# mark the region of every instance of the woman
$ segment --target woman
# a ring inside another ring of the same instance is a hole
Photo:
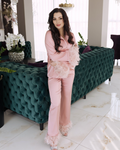
[[[63,9],[59,8],[56,8],[50,12],[48,21],[49,25],[49,29],[46,33],[45,38],[45,45],[47,50],[48,60],[48,84],[51,101],[51,104],[49,112],[48,127],[48,133],[45,139],[46,143],[49,144],[52,150],[57,150],[58,139],[60,138],[59,128],[62,134],[62,135],[67,136],[69,130],[71,126],[70,118],[70,114],[71,98],[72,88],[74,77],[74,69],[77,64],[78,66],[79,57],[77,44],[74,37],[73,33],[70,32],[70,27],[68,18],[66,13]]]

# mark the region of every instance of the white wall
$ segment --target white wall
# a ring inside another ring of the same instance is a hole
[[[34,43],[34,35],[33,24],[33,20],[32,5],[32,0],[19,0],[18,3],[18,27],[19,33],[20,33],[25,36],[26,41],[30,41],[31,42],[32,52],[32,58],[35,58],[35,53],[34,48],[35,50],[34,46],[35,48]]]
[[[108,12],[109,0],[89,0],[89,8],[88,25],[88,44],[94,46],[102,46],[106,47],[107,41],[107,35],[108,19]]]

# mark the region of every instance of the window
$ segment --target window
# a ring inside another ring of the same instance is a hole
[[[64,3],[65,3],[65,0],[43,0],[32,0],[33,4],[33,11],[34,29],[35,49],[35,56],[37,60],[42,60],[47,61],[47,55],[44,41],[45,37],[45,34],[48,29],[48,24],[47,24],[49,12],[54,8],[59,7],[59,4]],[[80,32],[83,36],[86,41],[87,41],[88,25],[88,0],[69,0],[68,3],[71,3],[75,5],[75,7],[71,8],[67,12],[69,19],[72,31],[75,35],[77,43],[79,41],[79,37],[78,32]]]

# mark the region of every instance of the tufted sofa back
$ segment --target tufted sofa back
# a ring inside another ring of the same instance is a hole
[[[11,74],[6,73],[2,73],[4,77],[3,80],[3,96],[4,106],[32,120],[39,123],[43,123],[47,121],[48,114],[50,103],[50,99],[48,90],[47,79],[47,67],[40,68],[26,65],[18,63],[10,62],[5,62],[0,64],[0,67],[7,67],[10,69],[16,70],[16,72]]]
[[[85,95],[103,82],[111,77],[113,73],[114,57],[114,50],[110,48],[99,47],[91,46],[90,47],[92,51],[87,53],[81,54],[80,56],[81,60],[79,65],[75,67],[75,77],[73,86],[72,97],[72,103],[73,103],[77,100]],[[79,50],[83,48],[84,50],[85,46],[81,46]]]

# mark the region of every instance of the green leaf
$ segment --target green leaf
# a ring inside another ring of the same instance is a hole
[[[11,49],[10,52],[15,52],[19,53],[23,51],[24,51],[25,47],[23,46],[17,45]]]
[[[78,45],[87,45],[87,42],[85,42],[83,37],[79,31],[78,33],[80,37],[80,41],[78,41]]]
[[[7,48],[1,47],[0,54],[0,62],[1,60],[1,55],[6,49]]]
[[[17,71],[10,69],[2,67],[0,67],[0,72],[3,72],[12,73]]]
[[[1,55],[6,49],[7,48],[1,47],[0,54]]]

